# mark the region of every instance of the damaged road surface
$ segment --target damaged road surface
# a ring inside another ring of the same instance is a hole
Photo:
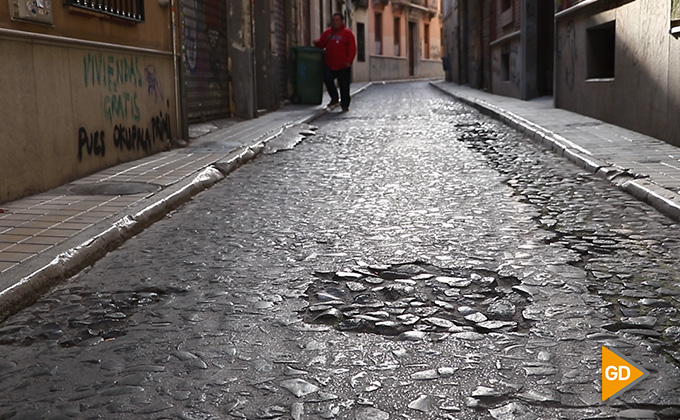
[[[81,418],[151,419],[524,419],[680,419],[680,290],[678,225],[614,187],[536,145],[518,133],[441,94],[423,82],[373,86],[354,99],[349,113],[333,112],[316,121],[316,135],[296,126],[263,154],[30,307],[0,324],[0,419]],[[648,377],[631,389],[602,402],[601,354],[603,345],[622,354],[649,372]]]

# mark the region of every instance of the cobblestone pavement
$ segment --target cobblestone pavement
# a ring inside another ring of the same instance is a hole
[[[523,139],[521,135],[438,93],[423,82],[372,87],[354,100],[350,113],[333,113],[318,121],[318,132],[290,150],[262,155],[38,302],[0,325],[0,419],[78,418],[191,419],[597,419],[680,418],[680,291],[678,225],[605,182]],[[620,396],[602,403],[600,393],[600,357],[602,345],[620,351],[652,373],[649,378]]]

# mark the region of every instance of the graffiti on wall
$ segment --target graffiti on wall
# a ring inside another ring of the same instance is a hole
[[[104,99],[104,114],[108,122],[112,122],[115,117],[139,121],[140,115],[137,94],[134,90],[143,84],[142,74],[139,68],[139,57],[120,57],[98,53],[87,53],[83,58],[83,71],[85,88],[103,88],[106,92]]]
[[[101,98],[101,111],[103,116],[104,126],[96,127],[79,126],[77,134],[77,155],[80,162],[86,157],[104,157],[110,151],[148,153],[154,150],[155,146],[172,138],[172,126],[170,114],[166,111],[170,108],[170,101],[165,98],[156,67],[152,64],[143,65],[143,58],[101,53],[86,53],[83,57],[83,81],[86,92],[92,93],[91,97]],[[143,105],[153,102],[156,106]],[[145,91],[148,98],[144,98]]]
[[[83,151],[86,151],[89,156],[104,156],[106,151],[105,134],[104,130],[97,130],[90,133],[87,132],[86,128],[80,126],[78,133],[78,157],[79,161],[82,161],[83,155]]]
[[[208,86],[214,98],[220,101],[222,97],[223,91],[222,75],[226,72],[226,62],[220,50],[220,46],[222,41],[221,37],[222,19],[222,15],[215,13],[206,13],[207,36],[210,49],[208,56],[208,65],[209,73]],[[220,0],[206,0],[206,11],[211,11],[220,10]]]
[[[148,85],[147,93],[154,96],[154,101],[162,100],[163,102],[164,98],[163,91],[161,85],[160,79],[158,78],[155,66],[151,65],[145,66],[145,79]]]
[[[193,19],[184,19],[184,43],[183,48],[185,65],[189,73],[192,74],[196,71],[197,64],[198,44],[198,21],[195,16]],[[198,0],[194,0],[194,10],[198,10],[199,6]]]
[[[224,115],[229,113],[230,107],[228,91],[228,67],[227,54],[228,48],[226,23],[228,19],[226,6],[230,3],[222,0],[207,0],[203,1],[183,0],[182,4],[184,32],[186,40],[183,47],[183,58],[186,92],[187,115],[189,119],[207,118],[211,116]]]
[[[83,58],[83,72],[85,87],[96,86],[102,86],[107,88],[109,92],[117,92],[119,87],[130,85],[133,86],[142,86],[143,81],[138,57],[123,57],[112,55],[106,55],[102,53],[87,53]]]
[[[575,26],[573,21],[569,21],[563,31],[558,31],[557,38],[556,56],[558,64],[558,72],[559,70],[560,64],[564,70],[564,80],[567,86],[570,91],[574,90],[576,63],[578,60],[578,53],[576,43],[576,33]]]
[[[161,113],[157,116],[150,118],[150,127],[146,127],[135,125],[116,124],[112,129],[112,145],[117,151],[140,152],[149,153],[157,143],[166,141],[172,137],[171,120],[169,113]],[[81,162],[84,155],[102,157],[106,155],[107,147],[106,130],[95,130],[89,133],[85,127],[80,127],[78,133],[78,158]]]

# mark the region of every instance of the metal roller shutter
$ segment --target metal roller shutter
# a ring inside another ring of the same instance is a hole
[[[183,46],[182,46],[187,115],[190,122],[230,116],[230,108],[227,60],[228,56],[228,49],[226,9],[226,2],[222,0],[182,0]]]
[[[277,93],[277,98],[283,101],[287,96],[288,66],[287,37],[291,37],[286,24],[286,9],[284,0],[274,0],[273,19],[274,26],[273,59],[275,63]]]

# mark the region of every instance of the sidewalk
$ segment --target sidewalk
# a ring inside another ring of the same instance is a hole
[[[680,148],[674,146],[657,139],[588,117],[554,107],[552,98],[541,98],[529,101],[500,96],[439,80],[431,85],[524,133],[529,137],[591,172],[608,180],[636,198],[649,204],[673,220],[680,222]]]
[[[262,152],[268,143],[288,128],[309,123],[327,112],[324,106],[289,105],[282,109],[244,122],[231,122],[216,131],[206,132],[185,148],[175,149],[113,167],[46,192],[0,205],[0,322],[15,311],[30,304],[51,287],[83,270],[114,249],[197,194],[223,179],[226,175]],[[368,83],[352,84],[352,96],[369,87]],[[199,124],[194,131],[209,128],[211,124]]]

